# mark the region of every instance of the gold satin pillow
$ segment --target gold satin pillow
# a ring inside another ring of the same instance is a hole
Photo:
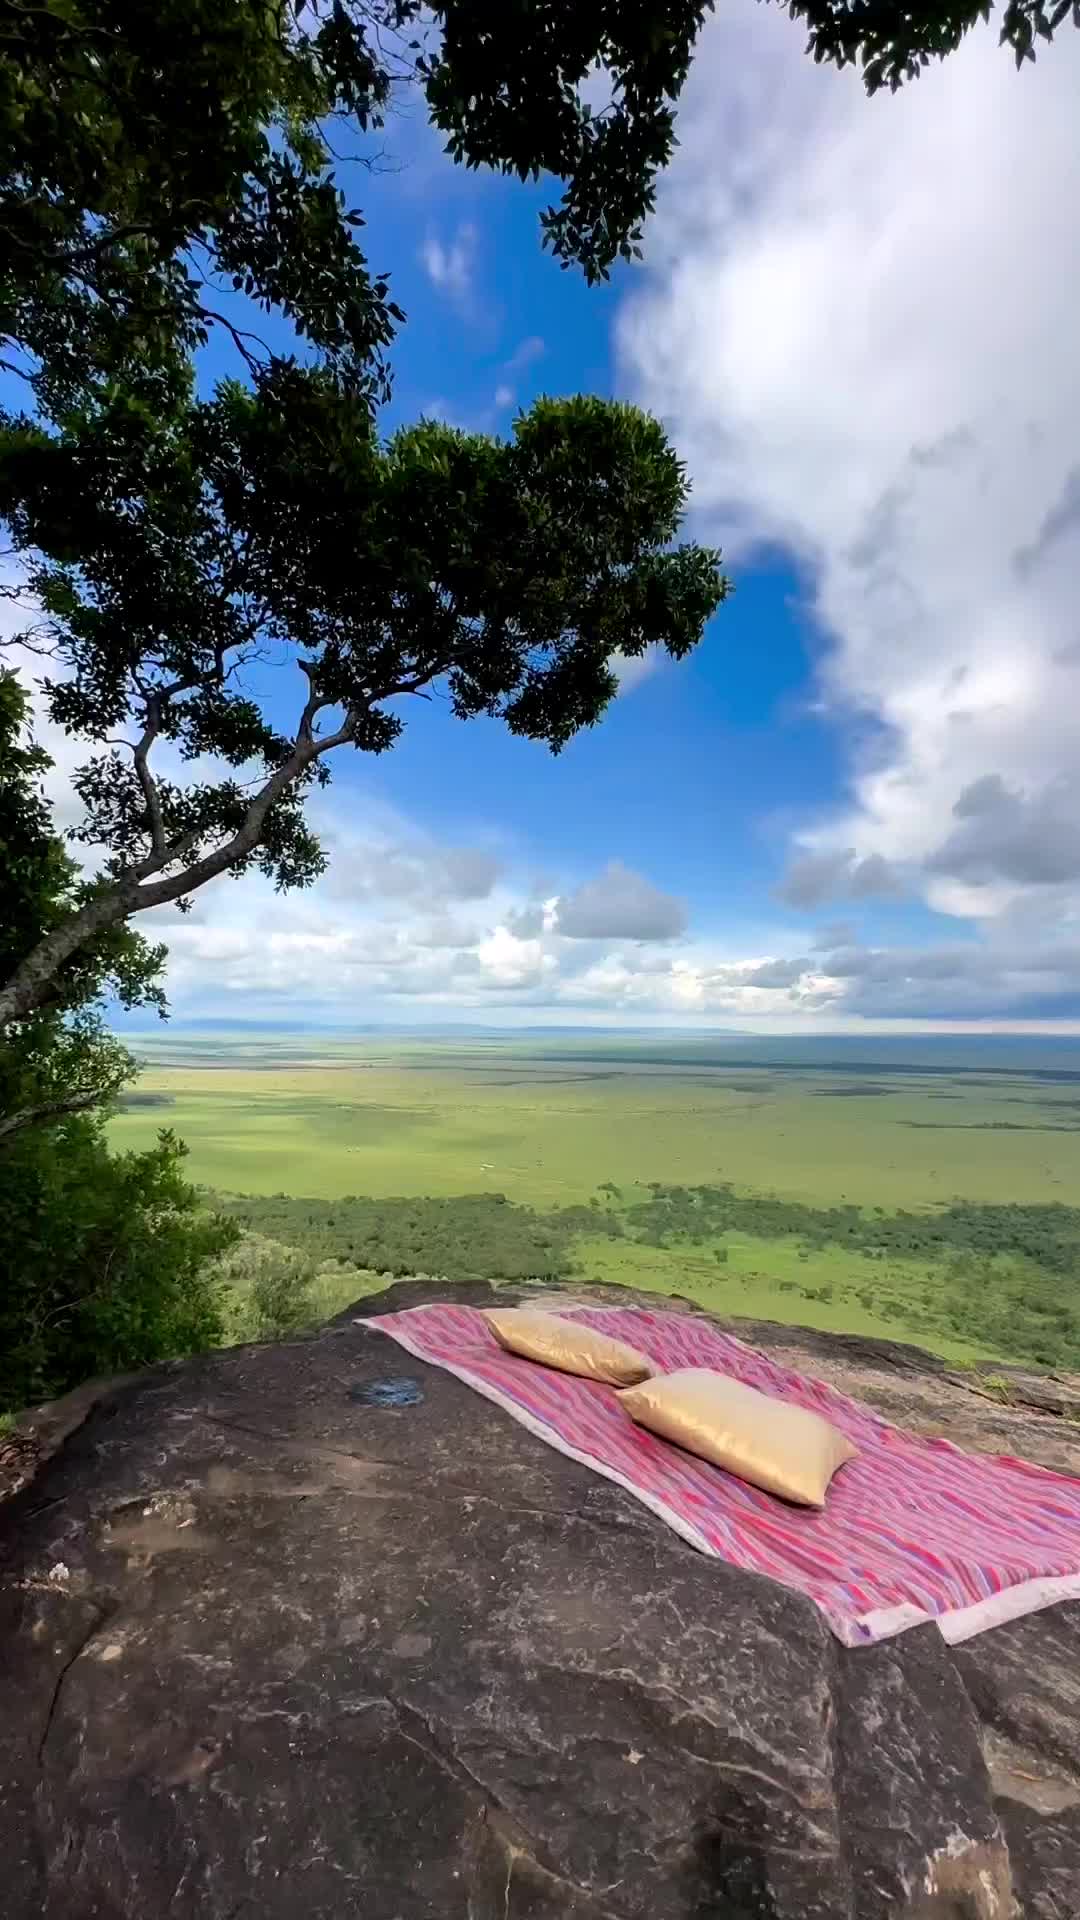
[[[843,1435],[820,1415],[764,1394],[718,1372],[706,1369],[686,1369],[655,1378],[620,1395],[621,1403],[635,1422],[756,1486],[797,1504],[822,1508],[832,1475],[858,1451]]]
[[[499,1344],[508,1351],[560,1370],[612,1385],[629,1387],[650,1377],[651,1363],[639,1352],[627,1344],[568,1318],[534,1309],[484,1310],[483,1316]]]

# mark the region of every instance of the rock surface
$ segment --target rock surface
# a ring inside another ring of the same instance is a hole
[[[950,1650],[929,1626],[875,1648],[844,1652],[803,1597],[695,1554],[629,1496],[543,1444],[450,1376],[412,1360],[349,1314],[310,1341],[220,1352],[84,1397],[79,1417],[52,1415],[55,1454],[0,1512],[0,1905],[9,1920],[346,1920],[892,1920],[1076,1920],[1080,1912],[1080,1602],[1053,1608]],[[926,1429],[1080,1470],[1080,1432],[1060,1413],[989,1400],[913,1349],[740,1324],[738,1331]],[[423,1397],[385,1406],[368,1388],[407,1373]],[[431,1290],[397,1286],[365,1309],[414,1304]]]

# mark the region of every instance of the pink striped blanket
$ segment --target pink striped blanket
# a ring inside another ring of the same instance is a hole
[[[850,1437],[860,1451],[834,1478],[824,1512],[795,1508],[633,1425],[613,1389],[545,1368],[502,1351],[477,1309],[441,1303],[367,1320],[417,1357],[451,1372],[557,1449],[626,1488],[700,1551],[797,1589],[816,1602],[836,1636],[848,1647],[871,1643],[933,1619],[950,1643],[1065,1598],[1080,1597],[1080,1482],[1010,1457],[971,1456],[949,1442],[907,1434],[827,1385],[789,1370],[697,1317],[634,1307],[559,1309],[571,1317],[626,1341],[645,1353],[659,1373],[689,1366],[714,1368],[766,1393],[821,1413]]]

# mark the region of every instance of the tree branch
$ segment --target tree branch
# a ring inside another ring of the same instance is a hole
[[[268,344],[258,335],[248,330],[238,328],[222,314],[197,301],[198,310],[204,319],[220,324],[228,331],[253,376],[257,376],[263,369],[263,364],[244,344],[245,340],[253,340],[270,356],[271,350]]]
[[[157,784],[148,766],[148,754],[160,729],[160,702],[155,697],[152,704],[148,703],[149,718],[134,752],[133,764],[147,808],[152,848],[155,855],[163,855],[168,849]]]
[[[309,683],[309,697],[301,714],[295,738],[297,744],[314,741],[313,724],[319,712],[325,709],[331,703],[316,692],[314,681],[315,668],[307,661],[300,659],[296,662]]]
[[[99,1088],[82,1094],[17,1110],[0,1118],[0,1142],[27,1127],[92,1108],[108,1098],[113,1090],[108,1088]]]
[[[249,807],[243,823],[230,839],[178,874],[150,885],[140,884],[135,887],[126,913],[140,912],[158,905],[171,903],[181,895],[194,891],[244,858],[258,845],[266,815],[288,787],[318,758],[355,737],[356,717],[351,711],[342,726],[332,734],[298,741],[291,756],[264,784]],[[4,996],[0,994],[0,1028],[4,1019]]]

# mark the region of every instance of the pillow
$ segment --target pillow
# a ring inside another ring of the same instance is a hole
[[[532,1309],[484,1310],[483,1316],[498,1342],[505,1350],[569,1373],[616,1386],[630,1386],[649,1378],[652,1364],[633,1347],[585,1325],[556,1314]]]
[[[619,1396],[633,1421],[758,1487],[797,1504],[822,1508],[832,1475],[858,1451],[836,1428],[818,1414],[761,1393],[715,1370],[691,1368],[660,1376]]]

